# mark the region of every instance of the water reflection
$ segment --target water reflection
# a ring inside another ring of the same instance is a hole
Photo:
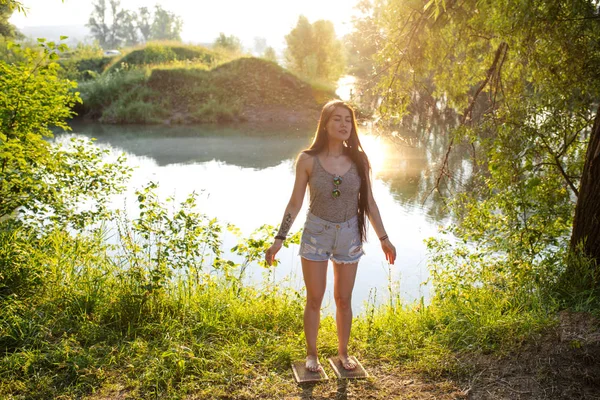
[[[115,200],[115,207],[127,207],[130,217],[135,218],[134,191],[142,187],[150,180],[158,182],[162,198],[173,195],[178,202],[193,191],[200,193],[199,204],[201,212],[218,219],[223,223],[232,222],[246,235],[263,224],[278,224],[291,194],[294,178],[294,159],[298,152],[309,145],[313,134],[312,128],[267,127],[263,128],[199,126],[110,126],[94,124],[73,124],[74,134],[96,137],[98,143],[117,152],[126,151],[131,163],[138,166],[123,197]],[[423,198],[431,183],[431,161],[442,151],[443,141],[433,138],[431,142],[410,143],[411,137],[398,134],[396,138],[364,135],[363,145],[373,164],[373,191],[385,223],[386,229],[398,251],[397,265],[391,267],[387,265],[374,231],[370,228],[368,235],[370,241],[364,245],[366,254],[361,261],[353,301],[356,310],[360,310],[372,291],[377,290],[379,302],[384,300],[390,280],[399,281],[399,286],[394,289],[406,302],[429,296],[429,287],[422,284],[427,278],[425,238],[436,235],[439,225],[446,220],[440,200],[432,196],[423,205]],[[270,279],[287,280],[292,287],[302,289],[301,266],[296,245],[281,251],[278,258],[283,262],[274,272]],[[291,230],[300,229],[308,206],[308,195]],[[233,235],[224,234],[224,248],[228,249],[236,245]],[[264,272],[257,267],[249,275],[249,279],[259,282]],[[333,303],[330,283],[325,302],[331,307]],[[69,135],[59,135],[56,140],[66,139]],[[332,269],[328,280],[332,283]]]
[[[263,127],[244,126],[243,128],[234,125],[228,126],[174,126],[106,125],[79,122],[71,124],[73,131],[97,139],[97,143],[120,148],[129,153],[152,158],[160,166],[178,163],[191,163],[217,160],[229,164],[260,169],[276,166],[284,160],[294,158],[300,149],[307,147],[311,141],[313,132],[307,127],[294,128],[274,125]]]

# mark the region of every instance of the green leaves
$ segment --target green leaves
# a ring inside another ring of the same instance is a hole
[[[289,69],[306,78],[313,79],[321,79],[325,81],[335,82],[342,74],[345,67],[345,57],[341,43],[336,37],[334,27],[331,21],[320,20],[311,24],[306,17],[300,16],[296,26],[286,37],[287,48],[285,52],[286,62]]]
[[[587,144],[600,94],[600,47],[597,1],[581,0],[573,2],[508,0],[499,2],[426,0],[418,1],[391,0],[376,2],[369,22],[378,29],[382,48],[375,58],[379,83],[377,93],[383,102],[379,110],[384,117],[398,121],[410,111],[423,123],[436,127],[440,122],[436,115],[454,115],[460,122],[451,131],[452,146],[465,145],[470,149],[469,171],[460,183],[454,180],[465,171],[440,170],[440,187],[460,188],[458,193],[447,193],[455,219],[450,231],[466,246],[432,244],[432,249],[446,255],[433,261],[441,267],[434,275],[438,291],[466,302],[462,295],[465,291],[477,292],[480,285],[491,283],[504,295],[531,300],[527,293],[547,294],[563,267]]]
[[[57,51],[66,48],[41,39],[39,43],[45,50],[40,54],[30,49],[23,50],[23,61],[10,64],[0,60],[0,104],[4,104],[0,111],[0,211],[0,217],[19,217],[24,222],[40,227],[46,227],[48,220],[78,229],[93,223],[106,214],[106,203],[109,195],[121,190],[130,170],[125,164],[122,156],[112,163],[104,160],[107,152],[91,145],[90,141],[72,140],[62,145],[46,140],[52,137],[51,126],[69,130],[66,120],[73,115],[72,107],[81,100],[77,92],[72,91],[76,83],[57,77],[58,68],[56,63],[49,62],[58,57]],[[82,210],[81,203],[89,204],[88,208]]]

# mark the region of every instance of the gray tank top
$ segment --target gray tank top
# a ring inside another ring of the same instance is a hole
[[[345,222],[358,214],[358,198],[361,182],[356,165],[353,161],[350,168],[345,174],[341,175],[342,182],[337,187],[340,192],[340,196],[336,198],[331,194],[335,188],[334,181],[335,175],[330,173],[324,169],[318,157],[315,154],[313,162],[313,169],[308,181],[310,197],[309,211],[316,216],[325,220],[332,222]]]

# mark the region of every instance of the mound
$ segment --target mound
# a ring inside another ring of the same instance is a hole
[[[112,64],[107,68],[106,72],[111,72],[120,67],[123,62],[129,65],[148,65],[164,63],[173,61],[192,60],[198,61],[204,64],[209,65],[218,60],[217,54],[208,49],[200,46],[196,46],[179,44],[171,44],[151,43],[139,48],[135,49],[114,60]]]
[[[313,120],[324,103],[336,95],[332,92],[315,88],[308,83],[300,79],[275,63],[257,58],[239,58],[209,71],[194,69],[154,69],[148,81],[148,86],[166,97],[173,108],[181,115],[192,115],[192,122],[196,122],[194,115],[202,121],[202,110],[208,106],[212,109],[228,110],[229,114],[235,115],[234,120],[267,121],[295,121],[309,118]]]

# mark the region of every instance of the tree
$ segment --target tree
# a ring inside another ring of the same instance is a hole
[[[22,223],[32,223],[41,228],[49,221],[59,225],[81,228],[101,217],[106,211],[107,194],[118,192],[127,176],[129,168],[124,165],[122,157],[114,164],[103,160],[106,151],[80,140],[73,140],[68,146],[61,146],[45,139],[52,137],[51,126],[69,130],[65,120],[73,115],[72,106],[81,99],[74,89],[77,83],[58,77],[59,65],[53,61],[59,58],[58,52],[65,52],[68,48],[63,44],[47,43],[42,39],[38,39],[44,50],[42,54],[33,49],[22,50],[17,46],[12,47],[13,51],[22,53],[20,58],[25,61],[9,64],[0,60],[0,101],[4,106],[0,108],[0,219],[12,218],[18,213]],[[82,209],[82,203],[89,206]]]
[[[107,8],[105,0],[97,0],[93,5],[93,10],[91,15],[86,26],[89,27],[93,37],[99,42],[100,46],[106,46],[109,40],[109,35],[110,29],[106,22],[105,17]]]
[[[143,41],[146,42],[151,39],[152,29],[151,14],[147,7],[139,7],[138,22],[138,28],[142,37]]]
[[[571,239],[571,248],[577,250],[580,245],[584,253],[596,261],[600,261],[600,145],[600,106],[596,113],[596,117],[590,138],[584,165],[579,194],[575,210],[575,214]]]
[[[242,45],[240,39],[233,35],[228,36],[221,32],[215,41],[213,45],[216,48],[220,48],[232,53],[236,54],[242,52]]]
[[[375,14],[382,11],[379,8],[375,7],[367,0],[362,0],[354,7],[360,12],[361,16],[353,19],[353,31],[343,38],[347,50],[349,73],[363,79],[367,79],[372,78],[374,63],[374,59],[384,41],[376,22],[383,16]]]
[[[133,46],[139,44],[138,25],[138,15],[134,12],[126,10],[121,10],[118,14],[117,19],[118,23],[116,27],[116,37],[118,38],[119,42],[126,46]]]
[[[600,49],[597,45],[600,35],[598,3],[590,0],[580,0],[572,2],[534,0],[525,2],[516,0],[497,2],[434,0],[420,2],[376,1],[376,23],[384,42],[376,60],[382,98],[381,115],[404,115],[421,92],[458,113],[459,124],[452,134],[448,148],[437,172],[436,189],[451,196],[455,210],[462,220],[456,227],[455,234],[485,245],[490,253],[504,255],[516,274],[527,273],[536,279],[550,275],[548,271],[561,271],[562,253],[568,249],[570,232],[577,236],[570,241],[573,246],[582,238],[586,238],[587,256],[598,259],[597,211],[594,201],[600,197],[597,176],[597,127],[592,129],[600,98]],[[447,163],[452,148],[462,141],[471,148],[473,172],[468,183],[469,191],[461,191]],[[573,228],[573,212],[577,201],[580,213]],[[587,152],[589,162],[584,166],[587,143],[593,146]]]
[[[154,15],[145,7],[141,7],[138,13],[120,8],[120,0],[109,0],[110,10],[106,6],[106,0],[96,0],[93,11],[87,25],[90,29],[95,39],[99,42],[101,46],[113,48],[123,46],[130,46],[138,44],[141,40],[145,42],[152,40],[179,40],[182,27],[182,18],[164,9],[160,5],[156,5]],[[110,11],[112,24],[108,25],[106,21],[106,14]]]
[[[18,38],[22,36],[16,29],[14,25],[13,25],[8,21],[12,14],[14,9],[11,5],[7,4],[0,4],[0,36],[6,38]]]
[[[151,30],[151,36],[152,40],[175,40],[179,41],[181,40],[180,36],[183,23],[182,18],[170,12],[163,9],[160,5],[156,5],[155,8],[154,18]]]
[[[316,76],[328,80],[335,81],[341,77],[345,68],[345,54],[341,40],[337,40],[334,27],[331,21],[320,20],[313,23],[314,41],[315,39]]]
[[[333,25],[330,21],[321,20],[311,24],[306,17],[300,16],[296,26],[285,38],[288,46],[285,52],[285,57],[288,68],[302,76],[312,79],[323,79],[329,81],[336,81],[343,73],[345,66],[345,57],[342,44],[336,37]]]
[[[270,47],[267,47],[262,55],[262,59],[263,58],[270,61],[277,62],[277,56],[275,51],[274,48],[269,46]]]
[[[289,69],[305,76],[316,76],[316,61],[314,56],[315,42],[312,26],[307,18],[301,15],[299,18],[296,26],[285,38],[288,47],[285,51],[284,56]]]
[[[109,0],[112,23],[108,32],[106,44],[109,48],[114,48],[118,47],[122,45],[122,41],[119,36],[120,28],[122,21],[123,14],[119,8],[120,4],[120,0]]]

